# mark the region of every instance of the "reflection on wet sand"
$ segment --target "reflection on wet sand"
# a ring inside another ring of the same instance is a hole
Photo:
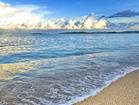
[[[0,64],[0,80],[5,80],[12,79],[15,74],[18,73],[25,72],[33,69],[34,66],[37,65],[35,62],[26,62],[22,63],[16,63],[4,64]]]

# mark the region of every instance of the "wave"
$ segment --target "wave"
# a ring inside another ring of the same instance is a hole
[[[110,51],[105,52],[107,51],[103,52],[97,51],[93,50],[95,51],[82,52],[78,51],[80,52],[69,53],[67,52],[63,53],[65,52],[61,53],[59,50],[59,52],[55,52],[55,51],[53,52],[48,53],[50,52],[45,53],[43,52],[44,53],[38,52],[26,52],[11,54],[5,55],[0,57],[0,59],[2,62],[0,64],[7,63],[22,62],[24,62],[28,60],[28,59],[31,60],[41,60],[46,59],[57,58],[61,58],[73,56],[79,56],[91,54],[98,54],[103,53],[107,53]]]
[[[135,71],[139,69],[139,67],[128,67],[130,68],[125,68],[127,71],[124,73],[120,75],[117,75],[116,77],[111,80],[105,82],[105,86],[104,86],[100,88],[94,89],[91,91],[90,92],[88,95],[85,95],[81,97],[73,97],[72,100],[64,104],[60,104],[63,105],[73,105],[78,102],[83,101],[83,100],[88,98],[92,96],[95,96],[109,86],[114,82],[123,77],[129,74],[130,73]]]

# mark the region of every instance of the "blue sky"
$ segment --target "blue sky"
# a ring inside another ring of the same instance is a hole
[[[45,8],[53,13],[48,15],[49,18],[58,18],[62,17],[65,18],[77,17],[86,15],[90,13],[95,13],[99,15],[107,15],[105,16],[112,15],[114,13],[125,10],[129,10],[127,9],[138,11],[139,9],[139,0],[17,0],[0,0],[0,1],[5,2],[6,2],[13,5],[26,4],[30,4],[42,6],[46,6],[48,8]]]

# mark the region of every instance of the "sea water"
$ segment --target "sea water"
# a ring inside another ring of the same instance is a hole
[[[55,32],[40,31],[36,33],[32,32],[12,32],[2,32],[0,35],[0,72],[3,77],[0,81],[0,104],[3,105],[69,105],[88,96],[95,95],[101,90],[113,81],[129,72],[135,70],[139,67],[139,34],[130,33],[122,34],[72,34],[60,34],[60,32],[53,33]]]

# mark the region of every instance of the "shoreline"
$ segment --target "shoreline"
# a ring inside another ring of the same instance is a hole
[[[139,85],[139,69],[134,70],[129,72],[112,82],[107,86],[102,89],[102,91],[98,92],[96,95],[88,97],[89,98],[85,98],[85,99],[74,103],[73,105],[137,105],[139,104],[139,87],[138,89]],[[138,99],[135,98],[137,98],[138,96]]]

